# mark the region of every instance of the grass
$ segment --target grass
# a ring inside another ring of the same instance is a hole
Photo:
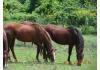
[[[84,60],[82,65],[80,66],[78,66],[75,64],[76,60],[76,55],[75,48],[73,48],[72,57],[71,55],[71,60],[73,63],[72,65],[64,64],[64,61],[66,61],[68,56],[68,47],[65,45],[63,45],[57,44],[53,42],[53,46],[57,49],[56,54],[56,63],[54,64],[47,63],[47,64],[43,62],[42,56],[40,56],[41,63],[37,63],[35,58],[36,52],[36,45],[32,45],[34,46],[32,47],[31,43],[26,43],[26,45],[23,44],[25,43],[16,40],[15,48],[15,52],[18,60],[20,62],[15,63],[17,62],[14,62],[13,58],[11,57],[12,62],[8,62],[8,67],[3,69],[6,70],[96,70],[97,68],[97,40],[95,35],[85,35],[84,38],[85,42],[84,55]]]

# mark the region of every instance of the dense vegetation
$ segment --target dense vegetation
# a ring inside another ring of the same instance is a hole
[[[4,21],[20,21],[27,20],[34,21],[45,24],[50,23],[56,24],[60,24],[65,26],[68,25],[72,25],[80,28],[84,34],[96,34],[96,24],[97,26],[96,22],[97,24],[96,18],[97,20],[96,13],[97,15],[96,11],[98,10],[96,10],[97,6],[96,8],[97,1],[95,0],[4,0],[3,4],[4,10]]]

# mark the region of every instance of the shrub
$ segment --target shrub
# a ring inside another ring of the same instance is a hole
[[[83,34],[96,34],[97,32],[97,31],[96,27],[85,25],[80,27]]]

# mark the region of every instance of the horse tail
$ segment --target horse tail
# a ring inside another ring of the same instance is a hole
[[[82,34],[78,29],[72,27],[68,27],[72,30],[69,30],[73,32],[71,33],[75,36],[74,37],[76,36],[75,40],[76,38],[76,48],[77,56],[78,64],[81,64],[82,61],[84,56],[83,52],[84,48],[84,40]]]
[[[79,47],[85,48],[84,47],[84,40],[81,32],[76,28],[72,27],[68,27],[68,29],[69,29],[73,36],[73,37],[77,37],[75,38],[76,40],[76,44],[80,46]]]
[[[84,45],[84,40],[82,34],[79,30],[75,29],[75,31],[78,33],[76,35],[78,39],[79,43],[76,47],[77,57],[78,62],[77,65],[81,65],[81,64],[83,60],[84,54],[83,55]]]
[[[75,32],[78,42],[79,47],[84,48],[84,40],[82,34],[78,29],[74,28],[74,30],[77,32]]]

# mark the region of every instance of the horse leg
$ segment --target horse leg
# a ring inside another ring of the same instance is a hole
[[[12,42],[14,38],[13,35],[8,32],[7,34],[8,46],[8,58],[11,62],[10,52],[12,46],[13,48]]]
[[[38,45],[37,47],[37,51],[36,58],[38,62],[40,62],[39,59],[39,55],[40,49]]]
[[[11,41],[12,39],[8,37],[7,36],[8,44],[8,60],[12,61],[11,60],[10,55],[9,51],[10,53]]]
[[[46,50],[43,46],[43,56],[44,62],[48,62],[47,57]]]
[[[6,50],[5,59],[5,67],[9,66],[7,65],[9,54],[8,50],[9,52],[9,47],[7,51]]]
[[[8,57],[8,50],[6,45],[4,50],[4,46],[3,49],[3,66],[6,67],[7,67]]]
[[[7,66],[6,65],[6,57],[5,56],[7,55],[3,54],[3,67]]]
[[[3,67],[7,67],[8,57],[8,52],[6,50],[2,50],[4,51],[3,54]]]
[[[83,60],[84,55],[83,54],[83,48],[81,47],[76,46],[77,59],[78,62],[77,63],[78,67],[79,65],[80,67]]]
[[[72,64],[70,60],[70,57],[72,53],[73,45],[69,45],[68,52],[68,63],[71,64]]]
[[[10,51],[11,47],[10,49],[11,45],[11,42],[12,41],[8,40],[8,59],[11,63]]]
[[[7,65],[8,59],[8,51],[5,58],[5,67],[9,66]]]
[[[16,62],[18,62],[15,54],[14,49],[15,37],[11,42],[11,46],[10,47],[13,57],[14,58]]]
[[[9,51],[10,53],[10,48],[7,49],[9,49],[8,52],[8,60],[12,61],[11,60],[10,54]]]
[[[48,62],[47,58],[48,58],[46,45],[44,42],[42,46],[43,52],[43,56],[44,62],[48,63],[46,62]]]

